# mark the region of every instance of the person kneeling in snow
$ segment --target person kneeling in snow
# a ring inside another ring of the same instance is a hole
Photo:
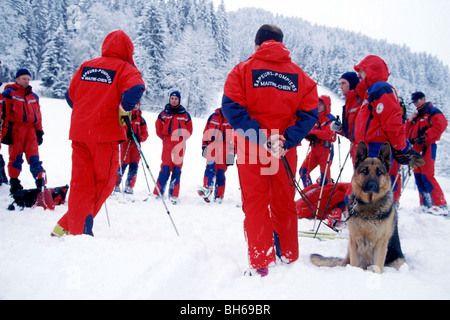
[[[140,109],[131,112],[131,128],[125,127],[127,134],[127,140],[121,143],[120,148],[121,168],[118,169],[116,183],[114,190],[116,192],[121,192],[120,185],[123,176],[127,167],[129,166],[124,192],[128,194],[133,194],[133,190],[136,182],[140,159],[140,153],[132,136],[132,132],[133,132],[139,144],[146,141],[148,137],[148,133],[146,121],[142,116],[142,112]]]
[[[207,158],[207,163],[204,175],[204,181],[203,186],[198,190],[198,194],[207,202],[210,203],[210,197],[215,186],[214,195],[214,201],[218,203],[222,203],[225,191],[226,178],[225,173],[229,165],[233,165],[235,153],[232,145],[233,133],[231,127],[228,122],[224,117],[221,108],[218,108],[208,119],[203,133],[202,152],[203,157]]]

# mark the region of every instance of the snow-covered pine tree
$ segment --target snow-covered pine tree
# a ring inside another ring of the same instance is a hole
[[[43,56],[43,61],[41,71],[41,77],[43,85],[51,89],[52,97],[57,98],[64,98],[64,94],[68,89],[73,71],[73,64],[72,53],[69,49],[69,37],[67,27],[67,22],[68,16],[66,12],[67,4],[66,0],[61,1],[49,0],[49,23],[46,35],[47,39],[46,49]]]
[[[55,68],[54,82],[51,88],[52,96],[55,98],[64,98],[65,94],[69,87],[72,75],[73,75],[73,68],[71,52],[68,49],[68,39],[67,30],[63,24],[61,24],[56,31],[52,40],[54,48],[59,48],[59,50],[55,56],[56,63]]]
[[[11,1],[10,4],[17,14],[18,18],[14,23],[14,27],[20,29],[19,38],[23,40],[25,45],[22,52],[16,52],[20,68],[26,68],[31,73],[32,79],[36,79],[38,72],[38,56],[39,52],[38,43],[38,36],[35,19],[33,19],[33,10],[31,1],[21,0],[14,1]],[[7,35],[7,33],[2,33],[3,35]]]
[[[138,31],[138,35],[135,41],[135,62],[138,68],[141,72],[147,88],[143,98],[143,108],[151,108],[152,104],[156,104],[165,97],[162,84],[162,69],[164,65],[167,46],[167,41],[168,30],[165,18],[162,11],[163,5],[163,0],[149,1],[144,8],[141,16],[139,20]]]
[[[212,18],[212,29],[213,37],[215,41],[217,48],[217,56],[216,61],[219,66],[226,68],[229,62],[231,54],[231,43],[229,33],[229,25],[226,11],[224,1],[222,0],[218,7],[216,14],[213,9],[211,10]],[[213,2],[210,2],[211,7]]]
[[[25,41],[18,36],[24,23],[18,13],[12,6],[17,1],[11,0],[0,1],[0,13],[4,13],[8,12],[8,14],[3,15],[0,19],[0,35],[1,33],[0,42],[1,54],[0,59],[2,62],[2,73],[0,76],[0,81],[4,82],[12,81],[16,71],[20,68],[18,52],[19,53],[23,52],[25,45]],[[14,28],[10,27],[14,25]]]
[[[177,0],[168,0],[164,8],[164,12],[169,33],[169,38],[168,40],[172,43],[177,42],[181,36],[182,30],[180,12],[178,8]],[[169,44],[169,48],[170,46],[172,44]]]
[[[215,46],[209,33],[201,27],[195,30],[191,27],[187,27],[183,33],[183,35],[178,44],[168,52],[165,74],[163,81],[167,87],[166,96],[173,90],[180,90],[182,97],[182,104],[190,112],[192,116],[201,116],[207,114],[207,112],[217,108],[217,95],[219,88],[218,75],[214,61],[214,56]]]
[[[178,0],[177,3],[178,9],[180,16],[180,21],[179,21],[181,30],[182,32],[187,28],[185,27],[190,27],[194,28],[196,27],[197,19],[197,13],[196,9],[197,9],[195,0]]]

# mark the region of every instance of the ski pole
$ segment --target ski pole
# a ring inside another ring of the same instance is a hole
[[[110,222],[109,215],[106,202],[105,200],[104,205],[104,206],[106,214],[108,226],[111,227]]]
[[[325,184],[326,179],[327,181],[327,175],[331,158],[331,154],[333,151],[333,143],[331,142],[329,149],[329,151],[326,166],[325,171],[322,177],[320,194],[319,197],[316,214],[315,216],[314,225],[313,229],[315,229],[315,226],[318,215],[318,211],[321,203],[323,191]],[[333,142],[335,135],[336,137],[336,133],[333,134],[332,140]],[[325,208],[323,215],[324,213],[325,215],[326,210]],[[331,172],[331,167],[330,170]]]
[[[292,181],[294,186],[299,193],[301,197],[310,210],[314,215],[316,215],[315,211],[311,206],[311,205],[316,207],[317,208],[308,197],[304,194],[296,180],[291,168],[286,158],[283,156],[281,158],[288,176]],[[326,224],[326,226],[336,232],[340,231],[333,227]],[[323,213],[319,208],[319,211],[323,214],[321,215],[325,215],[324,211]]]
[[[151,192],[147,176],[145,172],[145,170],[144,166],[143,161],[140,161],[142,165],[143,170],[141,171],[143,171],[146,183],[149,195],[150,195]]]
[[[317,235],[317,233],[319,229],[325,215],[325,213],[330,203],[332,197],[335,191],[337,185],[340,179],[342,172],[349,157],[350,153],[350,151],[349,150],[345,159],[342,167],[339,173],[338,177],[334,186],[331,193],[330,198],[329,198],[325,208],[324,213],[321,218],[317,229],[315,234]],[[326,224],[327,226],[329,225],[327,224]],[[335,230],[334,227],[333,230]]]
[[[131,131],[131,134],[136,146],[138,149],[140,154],[143,161],[150,174],[152,180],[155,185],[155,189],[156,188],[164,206],[173,226],[176,233],[179,237],[179,233],[174,222],[172,218],[169,210],[166,204],[154,177],[152,173],[144,155],[141,148],[140,147],[136,137],[133,131]],[[129,128],[131,128],[131,124],[129,118],[126,116],[122,117]]]

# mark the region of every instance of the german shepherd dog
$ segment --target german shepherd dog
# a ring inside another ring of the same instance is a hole
[[[405,261],[400,245],[397,226],[397,212],[394,203],[389,172],[391,161],[391,147],[389,143],[385,143],[380,150],[377,158],[371,158],[368,154],[368,148],[364,142],[360,142],[356,153],[354,173],[352,181],[352,194],[349,199],[347,224],[349,232],[348,254],[346,258],[327,258],[317,254],[311,254],[311,262],[318,266],[325,266],[330,267],[352,265],[366,270],[368,269],[381,274],[385,265],[394,267],[398,270]]]

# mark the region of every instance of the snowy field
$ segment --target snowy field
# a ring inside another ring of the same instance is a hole
[[[248,266],[246,244],[243,231],[243,213],[239,207],[240,195],[236,167],[230,167],[227,173],[227,188],[224,202],[207,204],[197,195],[196,190],[202,184],[205,161],[201,156],[201,136],[207,119],[193,119],[194,133],[188,143],[181,181],[180,203],[175,206],[168,203],[169,210],[181,236],[177,236],[160,200],[152,198],[144,202],[148,192],[142,166],[139,170],[134,203],[108,199],[109,226],[105,209],[101,210],[94,223],[94,237],[86,236],[52,238],[49,233],[68,208],[64,204],[51,211],[40,208],[9,211],[5,208],[11,203],[8,186],[0,186],[0,299],[127,299],[212,300],[389,299],[450,299],[450,274],[447,268],[450,263],[450,219],[417,213],[419,201],[412,177],[403,194],[399,211],[399,232],[407,263],[398,271],[388,267],[381,276],[352,267],[330,269],[313,266],[308,259],[311,253],[345,257],[347,241],[299,238],[300,259],[292,265],[278,265],[270,269],[269,276],[263,278],[242,276]],[[42,161],[48,176],[48,187],[54,187],[69,184],[71,168],[71,149],[68,133],[71,110],[64,101],[42,98],[41,103],[45,131],[44,142],[40,149]],[[150,132],[149,140],[143,144],[143,152],[156,179],[159,171],[161,142],[156,136],[154,126],[157,114],[144,112]],[[26,164],[20,178],[25,189],[35,185]],[[449,201],[450,199],[450,180],[437,177]],[[339,114],[343,101],[332,94],[333,114]],[[343,182],[349,182],[352,170],[350,159],[344,169]],[[336,179],[339,169],[337,146],[331,175]],[[341,159],[343,163],[348,150],[348,142],[341,138]],[[300,230],[310,230],[314,222],[299,220]],[[307,145],[299,148],[299,163],[304,159]],[[7,160],[7,147],[2,145],[1,153]],[[146,171],[151,190],[153,183]],[[330,94],[325,90],[321,89],[319,94]],[[313,174],[314,181],[318,175],[317,169]]]

